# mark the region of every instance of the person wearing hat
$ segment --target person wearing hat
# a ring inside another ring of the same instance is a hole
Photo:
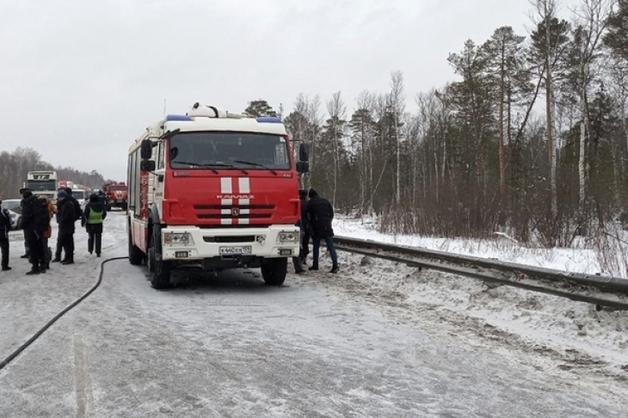
[[[308,195],[310,200],[307,204],[307,209],[308,219],[311,225],[312,230],[313,250],[313,260],[312,265],[308,270],[319,270],[318,260],[321,240],[324,240],[332,260],[332,266],[331,273],[337,273],[339,270],[337,255],[333,241],[334,231],[333,233],[332,223],[334,215],[334,211],[332,206],[328,200],[320,197],[314,189],[310,189]]]
[[[89,198],[89,202],[86,206],[83,213],[81,225],[86,227],[88,235],[88,251],[91,255],[95,249],[97,258],[101,256],[102,246],[103,221],[107,215],[104,204],[100,202],[97,194],[91,194]]]
[[[25,274],[30,275],[39,274],[45,272],[45,260],[43,252],[43,244],[42,242],[44,227],[38,218],[38,212],[36,206],[38,203],[37,198],[29,189],[22,189],[22,225],[28,246],[32,267],[30,271]]]
[[[61,262],[62,265],[74,264],[74,252],[73,237],[75,230],[76,215],[74,206],[71,200],[68,199],[68,193],[64,190],[60,190],[57,195],[58,199],[57,204],[57,221],[59,226],[58,233],[58,246],[57,253],[52,261],[55,262]],[[61,253],[61,249],[65,252],[65,256],[62,261],[60,259]]]
[[[66,199],[72,202],[72,204],[74,207],[75,212],[76,216],[76,220],[78,220],[82,218],[82,209],[80,204],[77,200],[73,195],[73,191],[72,188],[67,187],[63,189],[67,194],[67,195]]]

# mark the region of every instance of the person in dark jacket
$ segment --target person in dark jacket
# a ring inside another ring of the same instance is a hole
[[[107,200],[107,198],[105,194],[102,190],[99,190],[97,195],[98,199],[98,200],[102,205],[106,207],[108,203]]]
[[[332,223],[334,215],[333,207],[327,199],[321,198],[314,189],[310,189],[309,194],[310,201],[307,204],[307,209],[308,219],[312,229],[313,251],[313,262],[309,270],[318,270],[318,260],[321,240],[324,240],[332,259],[332,267],[331,272],[336,273],[339,269],[337,255],[333,241],[334,231],[333,233]]]
[[[76,198],[73,197],[73,192],[72,188],[67,187],[63,189],[67,194],[67,200],[71,201],[74,207],[76,217],[76,221],[82,218],[82,209]]]
[[[68,235],[62,235],[60,232],[57,237],[57,241],[56,245],[55,256],[52,262],[62,262],[61,256],[64,249],[64,244],[61,240],[63,237],[66,241],[65,246],[71,249],[72,255],[74,252],[74,228],[72,234]],[[59,189],[58,193],[65,192],[64,201],[71,203],[73,207],[73,212],[75,215],[75,221],[82,218],[82,210],[79,203],[72,195],[72,189],[68,187]],[[57,224],[60,224],[59,219],[59,213],[57,207]],[[67,260],[68,256],[66,252],[64,260]]]
[[[30,256],[30,260],[32,267],[30,271],[25,274],[30,275],[39,274],[45,272],[45,260],[43,252],[43,247],[42,240],[45,227],[40,220],[36,218],[37,215],[35,205],[39,204],[36,202],[38,198],[28,189],[23,189],[22,212],[22,225],[28,244]]]
[[[88,252],[92,255],[95,245],[96,256],[101,257],[102,243],[103,221],[106,217],[107,213],[104,204],[99,201],[98,195],[92,194],[89,199],[89,201],[84,210],[81,224],[86,227],[88,235]]]
[[[59,225],[58,234],[58,241],[60,245],[65,253],[65,257],[60,263],[65,265],[74,263],[74,242],[73,237],[75,230],[75,224],[76,218],[75,208],[72,200],[68,199],[68,193],[64,190],[58,191],[57,212],[57,220]],[[53,261],[57,261],[56,257]]]
[[[0,241],[1,263],[1,271],[7,271],[12,269],[9,266],[9,232],[11,228],[11,223],[10,214],[8,210],[0,207]],[[0,195],[0,205],[2,202],[2,198]]]

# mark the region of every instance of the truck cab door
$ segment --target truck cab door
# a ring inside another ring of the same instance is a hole
[[[160,141],[158,146],[153,149],[156,164],[155,175],[149,177],[149,189],[151,192],[152,202],[154,202],[160,212],[160,217],[162,216],[163,200],[165,196],[166,166],[166,145],[165,141]]]

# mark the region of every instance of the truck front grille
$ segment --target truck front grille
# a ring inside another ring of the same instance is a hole
[[[275,205],[269,204],[230,205],[214,204],[201,204],[193,206],[198,219],[245,219],[268,220],[270,219],[275,208]]]

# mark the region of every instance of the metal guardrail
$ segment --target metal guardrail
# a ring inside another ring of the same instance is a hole
[[[507,285],[595,304],[599,306],[606,306],[618,309],[628,310],[628,280],[615,277],[568,272],[478,257],[461,255],[422,248],[408,247],[340,236],[334,236],[334,242],[338,249],[412,265],[470,277],[485,281]]]

